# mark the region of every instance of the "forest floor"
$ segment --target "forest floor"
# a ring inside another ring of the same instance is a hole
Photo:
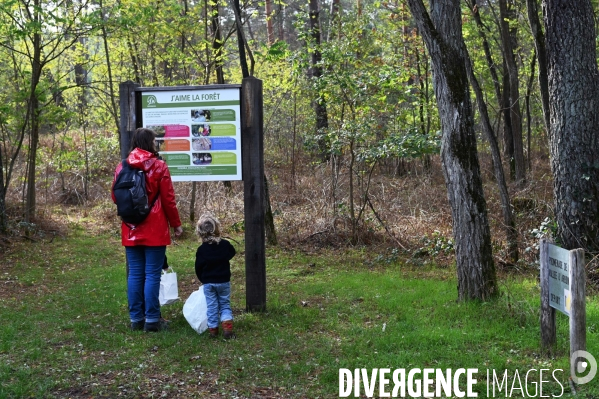
[[[542,394],[569,398],[572,394],[568,378],[568,318],[557,314],[558,342],[552,354],[540,351],[539,288],[535,277],[501,275],[501,297],[486,303],[457,303],[455,272],[449,267],[409,264],[392,256],[382,257],[362,247],[340,249],[285,249],[274,247],[267,250],[267,308],[265,312],[245,313],[243,245],[235,243],[240,254],[232,262],[232,301],[237,339],[227,341],[198,334],[190,328],[182,314],[183,301],[199,286],[192,267],[196,240],[188,236],[168,249],[170,266],[178,273],[180,302],[163,307],[163,315],[172,322],[169,330],[157,333],[134,332],[129,330],[124,261],[117,234],[90,234],[82,222],[72,221],[67,235],[27,243],[4,256],[0,305],[3,321],[0,327],[0,398],[159,398],[327,398],[340,397],[339,369],[372,369],[425,369],[476,369],[474,391],[481,397],[525,396],[542,386]],[[587,298],[588,352],[599,354],[599,296]],[[599,393],[598,381],[576,387],[580,398],[595,398]],[[508,386],[492,382],[494,374],[500,382],[507,371]],[[364,385],[360,385],[360,396],[366,398]],[[465,379],[460,380],[460,389],[466,390]],[[232,237],[242,244],[242,235]],[[379,397],[378,384],[373,397]],[[385,390],[392,392],[393,382]]]
[[[425,174],[419,167],[408,168],[403,176],[376,176],[369,187],[373,208],[365,208],[357,243],[349,233],[347,203],[342,195],[348,186],[342,177],[334,180],[325,166],[313,166],[290,177],[289,169],[269,164],[271,198],[280,245],[267,247],[267,311],[246,313],[243,220],[243,196],[240,182],[234,182],[230,191],[217,182],[199,184],[196,212],[207,210],[219,215],[238,252],[232,263],[232,294],[237,340],[223,341],[194,333],[182,315],[183,301],[199,286],[193,271],[193,259],[198,243],[190,220],[191,184],[179,183],[175,186],[186,233],[167,250],[172,268],[178,273],[180,301],[163,308],[164,316],[172,321],[170,330],[154,334],[129,331],[124,260],[114,208],[106,197],[109,181],[95,189],[102,195],[90,206],[59,204],[42,196],[39,217],[33,225],[14,224],[12,234],[3,238],[0,304],[3,320],[0,326],[0,398],[42,397],[47,398],[325,398],[340,397],[340,369],[404,369],[429,368],[440,369],[477,368],[475,390],[479,397],[532,397],[541,396],[570,397],[567,317],[557,314],[558,342],[552,354],[540,351],[539,300],[537,238],[533,230],[539,228],[551,212],[551,181],[546,166],[534,166],[527,186],[511,191],[516,201],[521,260],[510,266],[504,260],[501,221],[490,165],[482,160],[501,296],[488,303],[459,303],[457,293],[449,210],[438,164]],[[599,297],[591,281],[587,304],[587,350],[599,355]],[[577,387],[578,397],[599,398],[599,378]],[[510,392],[493,384],[493,372],[501,379],[506,371]],[[362,381],[359,395],[366,397]],[[373,397],[379,397],[378,384]]]

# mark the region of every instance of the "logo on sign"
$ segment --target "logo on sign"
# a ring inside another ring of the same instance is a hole
[[[157,104],[158,103],[156,98],[154,95],[150,95],[149,97],[148,95],[146,102],[147,100],[147,106],[150,107],[155,107]]]

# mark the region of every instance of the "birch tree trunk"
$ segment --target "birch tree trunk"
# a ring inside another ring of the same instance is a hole
[[[492,255],[491,239],[477,153],[470,95],[465,61],[466,55],[461,29],[460,0],[430,0],[430,17],[421,0],[408,0],[409,7],[424,38],[432,61],[435,92],[438,104],[443,134],[441,148],[441,157],[449,201],[452,209],[453,231],[455,241],[458,284],[458,300],[478,299],[487,300],[498,294],[495,267]]]

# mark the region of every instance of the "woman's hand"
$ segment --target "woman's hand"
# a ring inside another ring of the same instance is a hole
[[[174,228],[174,232],[176,237],[179,237],[183,232],[182,226],[177,226],[179,227]]]

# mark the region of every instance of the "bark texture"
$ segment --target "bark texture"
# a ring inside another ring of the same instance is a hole
[[[459,300],[475,299],[486,300],[498,294],[494,261],[492,256],[491,239],[477,153],[472,111],[466,67],[466,51],[461,31],[460,0],[430,0],[430,17],[421,0],[408,0],[411,11],[424,38],[432,61],[435,90],[443,132],[441,152],[441,156],[450,205],[452,209],[453,231],[455,242]]]
[[[309,10],[310,30],[314,48],[313,49],[311,59],[311,67],[309,73],[309,78],[313,79],[317,79],[322,76],[322,67],[320,64],[322,57],[320,48],[321,44],[321,29],[319,16],[320,12],[318,0],[309,0]],[[328,128],[328,117],[326,101],[319,92],[317,96],[312,102],[312,106],[314,110],[316,118],[316,134],[320,134],[324,130]],[[319,140],[318,144],[322,160],[325,161],[328,157],[328,152],[325,144],[323,140]]]
[[[583,248],[594,253],[599,250],[598,230],[599,160],[598,136],[599,130],[599,114],[597,110],[599,103],[599,92],[593,8],[589,0],[572,1],[568,0],[543,0],[549,83],[550,129],[551,164],[554,181],[555,210],[560,244],[568,249]]]
[[[492,156],[494,173],[498,186],[502,208],[504,230],[506,235],[507,247],[507,262],[514,265],[518,260],[518,234],[515,225],[515,219],[513,214],[507,185],[502,164],[499,146],[489,118],[488,111],[482,90],[472,70],[472,62],[467,52],[466,67],[469,80],[475,94],[480,115],[482,128],[488,140]]]
[[[518,69],[514,53],[514,49],[516,46],[516,32],[509,28],[509,20],[514,19],[514,15],[513,9],[507,7],[507,0],[499,0],[501,33],[502,44],[506,69],[507,84],[504,85],[507,102],[506,106],[509,107],[512,133],[511,143],[505,143],[512,146],[511,152],[513,157],[513,163],[515,167],[515,179],[519,184],[523,184],[525,180],[525,165],[523,151],[522,122],[519,99],[520,95],[519,90]]]
[[[545,41],[545,36],[542,29],[539,14],[537,0],[527,0],[526,2],[529,22],[535,45],[537,59],[539,67],[539,77],[538,77],[542,103],[545,127],[548,131],[550,125],[548,80],[547,59]]]

